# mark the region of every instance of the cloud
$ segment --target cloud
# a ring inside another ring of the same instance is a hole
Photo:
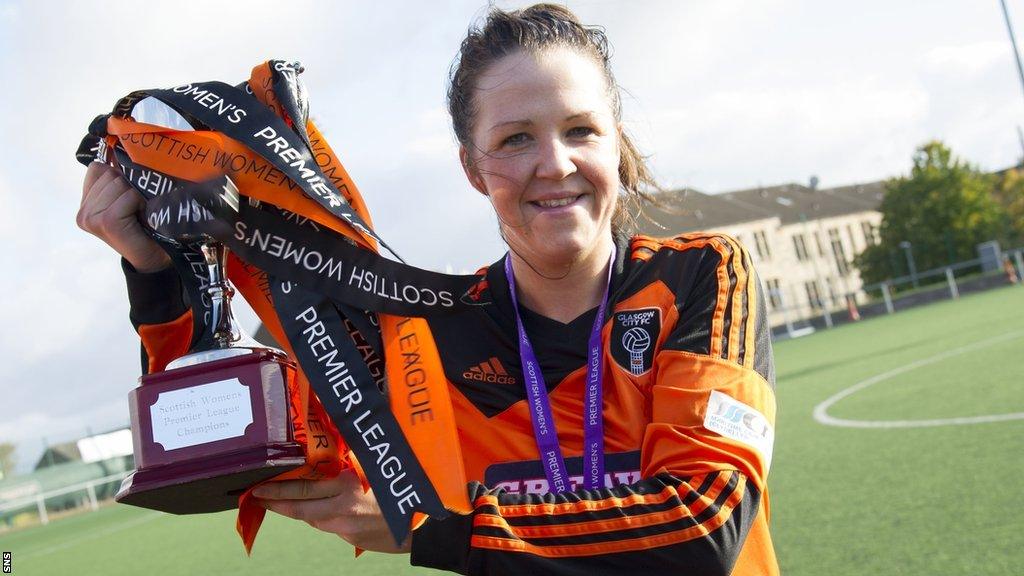
[[[967,44],[937,46],[928,50],[923,57],[923,64],[931,71],[954,75],[965,81],[964,76],[976,75],[987,70],[996,65],[1004,66],[1006,72],[1010,73],[1010,69],[1007,65],[1012,58],[1012,49],[1008,41],[986,41]]]
[[[456,157],[458,153],[458,145],[451,131],[448,110],[438,107],[422,111],[416,117],[416,124],[414,132],[406,149],[407,152],[413,155],[438,162],[444,162]]]

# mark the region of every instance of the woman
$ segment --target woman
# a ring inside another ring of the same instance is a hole
[[[643,237],[625,238],[626,203],[642,196],[641,186],[653,184],[643,160],[621,129],[619,93],[610,69],[606,39],[600,30],[584,27],[565,7],[539,5],[509,13],[494,8],[482,28],[469,32],[452,75],[448,101],[467,179],[493,206],[510,254],[481,273],[479,306],[452,317],[430,320],[451,387],[475,512],[423,524],[403,546],[395,547],[371,494],[364,494],[353,473],[332,480],[275,482],[255,491],[267,508],[337,534],[360,548],[384,552],[411,552],[411,563],[470,574],[582,573],[775,574],[777,567],[767,527],[768,501],[765,481],[770,461],[774,418],[774,374],[761,294],[747,255],[734,240],[720,235],[692,234],[661,241]],[[87,175],[79,223],[124,255],[136,324],[172,321],[181,312],[165,305],[167,288],[157,288],[167,257],[138,229],[135,194],[110,170],[94,165]]]

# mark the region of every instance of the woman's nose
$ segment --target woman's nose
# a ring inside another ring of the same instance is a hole
[[[576,172],[577,168],[573,157],[572,150],[568,147],[559,138],[552,138],[541,144],[539,151],[539,157],[536,172],[536,177],[557,180],[561,180]]]

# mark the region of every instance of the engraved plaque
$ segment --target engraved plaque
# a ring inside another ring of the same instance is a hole
[[[165,451],[208,443],[244,435],[246,427],[253,422],[252,406],[249,389],[236,378],[231,378],[198,386],[163,392],[150,408],[152,423],[153,441],[162,445]]]

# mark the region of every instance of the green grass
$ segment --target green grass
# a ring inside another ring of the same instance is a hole
[[[1014,354],[1021,355],[1024,348],[1024,338],[1012,338],[975,351],[946,358],[877,384],[843,400],[830,409],[830,415],[847,419],[882,420],[946,418],[961,416],[973,416],[1024,411],[1021,384],[1024,380],[1024,361],[1012,362]],[[985,381],[979,381],[977,374],[985,374]]]
[[[1010,287],[837,328],[776,345],[779,411],[775,455],[770,479],[773,536],[784,575],[1007,575],[1023,573],[1024,543],[1024,420],[976,425],[899,429],[861,429],[824,426],[812,419],[813,408],[826,398],[872,376],[1004,334],[1024,330],[1024,288]],[[14,575],[61,574],[101,575],[170,574],[281,575],[304,569],[327,574],[392,575],[430,572],[409,567],[407,557],[369,554],[354,560],[352,548],[339,539],[282,517],[268,517],[251,558],[246,557],[234,531],[234,513],[179,518],[122,506],[108,506],[95,513],[82,514],[0,536],[0,550],[13,552]],[[830,409],[831,416],[861,420],[907,420],[1024,412],[1024,337],[1007,340],[906,372],[849,396]]]
[[[773,535],[784,574],[987,575],[1020,574],[1024,559],[1024,520],[1020,514],[1024,485],[1024,420],[964,426],[884,429],[839,428],[821,425],[812,418],[813,408],[824,399],[872,376],[971,344],[1024,329],[1024,288],[1009,287],[818,333],[808,338],[783,342],[776,347],[779,413],[775,455],[771,474]],[[1024,412],[1024,338],[1016,338],[912,370],[869,387],[833,405],[831,416],[865,420],[904,420]]]
[[[14,532],[0,537],[0,549],[13,552],[14,575],[37,575],[68,574],[114,576],[119,575],[200,574],[251,576],[288,574],[302,569],[321,574],[357,574],[371,576],[439,572],[408,567],[408,557],[367,553],[355,560],[352,547],[336,537],[313,529],[302,523],[270,514],[260,532],[251,558],[247,558],[235,530],[234,512],[195,516],[175,516],[112,504],[95,513],[72,516],[49,524]]]

